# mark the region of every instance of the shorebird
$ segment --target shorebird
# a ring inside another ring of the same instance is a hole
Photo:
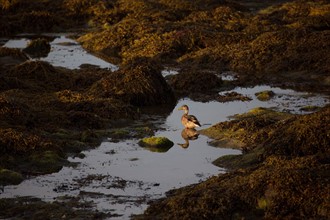
[[[181,118],[181,122],[185,128],[191,129],[196,127],[200,127],[201,126],[197,118],[193,115],[189,115],[189,107],[187,105],[183,105],[177,110],[183,110],[184,112],[184,113]]]

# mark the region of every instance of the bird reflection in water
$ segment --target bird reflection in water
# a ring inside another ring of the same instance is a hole
[[[182,138],[184,139],[185,143],[182,144],[178,143],[178,145],[179,145],[183,148],[188,148],[189,146],[189,140],[194,140],[198,138],[199,134],[197,130],[193,128],[184,128],[181,133]]]

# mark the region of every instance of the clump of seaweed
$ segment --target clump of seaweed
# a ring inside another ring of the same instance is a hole
[[[266,151],[265,155],[270,155],[277,154],[275,155],[304,156],[319,154],[330,155],[329,144],[329,131],[328,126],[330,123],[330,108],[328,107],[319,111],[319,112],[306,115],[299,117],[295,117],[282,123],[278,128],[274,130],[272,135],[266,140],[264,144]]]
[[[242,101],[251,101],[252,99],[250,97],[242,95],[242,94],[235,92],[227,92],[225,93],[220,95],[215,99],[220,102],[237,101],[237,100]]]
[[[20,0],[1,0],[0,3],[1,9],[4,10],[8,10],[14,7],[22,1]]]
[[[119,70],[113,73],[97,82],[90,88],[89,93],[98,97],[112,97],[119,99],[136,106],[140,106],[170,103],[176,100],[172,91],[161,74],[160,69],[156,63],[146,58],[138,58],[131,61]]]
[[[0,131],[0,148],[3,154],[10,153],[24,153],[31,152],[39,150],[52,148],[55,149],[57,148],[55,144],[39,135],[32,132],[27,132],[23,130],[8,128],[1,128]]]
[[[46,39],[42,38],[38,38],[33,40],[28,44],[26,48],[25,48],[22,50],[31,56],[34,57],[46,57],[50,51],[51,48],[49,43]]]
[[[233,116],[233,120],[218,123],[214,125],[207,129],[201,130],[201,133],[206,135],[214,139],[210,142],[214,145],[219,146],[226,143],[230,143],[232,147],[237,146],[242,149],[246,151],[251,150],[271,136],[274,131],[274,129],[280,126],[282,121],[286,120],[292,117],[291,115],[285,113],[281,113],[271,110],[263,108],[256,108],[251,110],[247,113],[241,115],[237,115]],[[235,146],[233,144],[236,142]]]
[[[176,91],[186,94],[194,93],[209,92],[219,89],[222,84],[222,80],[215,74],[211,72],[205,71],[201,71],[188,68],[188,69],[181,70],[179,74],[175,75],[170,78],[169,83],[173,88]]]
[[[9,98],[3,95],[0,95],[0,117],[1,121],[0,124],[5,127],[9,126],[10,125],[24,125],[28,122],[30,115],[30,111],[28,106],[13,99],[9,99]]]
[[[0,74],[0,78],[4,80],[0,80],[0,84],[1,84],[0,88],[2,88],[0,90],[6,88],[6,83],[2,82],[6,79],[3,79],[4,77],[3,73],[9,69],[14,65],[16,65],[29,59],[27,55],[19,49],[3,47],[0,47],[0,69],[1,73]]]
[[[13,217],[22,218],[30,218],[34,219],[39,218],[44,218],[48,219],[52,218],[59,219],[65,217],[70,219],[75,218],[101,219],[110,218],[114,216],[119,217],[114,214],[107,214],[96,211],[92,209],[93,205],[92,203],[79,198],[75,198],[67,196],[60,199],[59,201],[55,201],[51,203],[43,201],[37,198],[23,197],[8,199],[0,199],[0,205],[2,208],[0,211],[0,216],[3,218],[9,218]],[[38,210],[35,212],[31,210]]]
[[[26,55],[25,53],[24,53],[19,49],[14,48],[0,47],[0,57],[5,57],[9,56],[20,60],[21,62],[24,61],[28,60],[29,59]]]
[[[55,90],[68,88],[72,85],[69,75],[62,71],[58,70],[48,63],[43,61],[26,61],[10,69],[5,75],[6,77],[19,82],[27,88],[34,90],[38,88],[39,90],[44,91]]]
[[[5,169],[0,168],[0,185],[7,185],[11,184],[16,185],[22,182],[23,180],[23,176],[21,174],[11,170]]]

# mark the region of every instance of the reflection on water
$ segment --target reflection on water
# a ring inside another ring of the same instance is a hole
[[[181,132],[181,136],[185,142],[181,144],[179,142],[178,145],[179,145],[183,148],[188,148],[189,146],[189,140],[196,140],[198,138],[199,134],[196,129],[192,128],[184,128]]]

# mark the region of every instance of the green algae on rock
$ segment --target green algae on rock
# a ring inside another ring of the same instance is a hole
[[[299,109],[302,111],[309,112],[313,112],[321,109],[319,108],[321,107],[315,106],[304,106]]]
[[[172,141],[165,137],[156,137],[155,136],[151,137],[143,138],[143,139],[139,141],[139,145],[148,149],[151,151],[156,152],[167,152],[174,144]]]
[[[65,159],[60,156],[59,153],[52,151],[49,150],[47,151],[33,153],[29,156],[30,158],[30,162],[32,167],[34,167],[37,172],[44,173],[49,173],[58,172],[66,162],[65,163]]]
[[[258,100],[263,101],[267,101],[271,99],[275,94],[273,91],[269,90],[265,91],[263,91],[255,93],[255,97],[256,96]]]
[[[243,152],[243,154],[235,155],[227,155],[220,157],[211,163],[219,167],[223,167],[229,171],[231,171],[248,167],[251,167],[258,164],[262,161],[262,156],[264,152],[265,151],[263,147],[259,146],[247,152]]]
[[[23,176],[21,174],[11,170],[5,169],[1,169],[0,167],[0,185],[16,185],[20,183],[24,180]]]

